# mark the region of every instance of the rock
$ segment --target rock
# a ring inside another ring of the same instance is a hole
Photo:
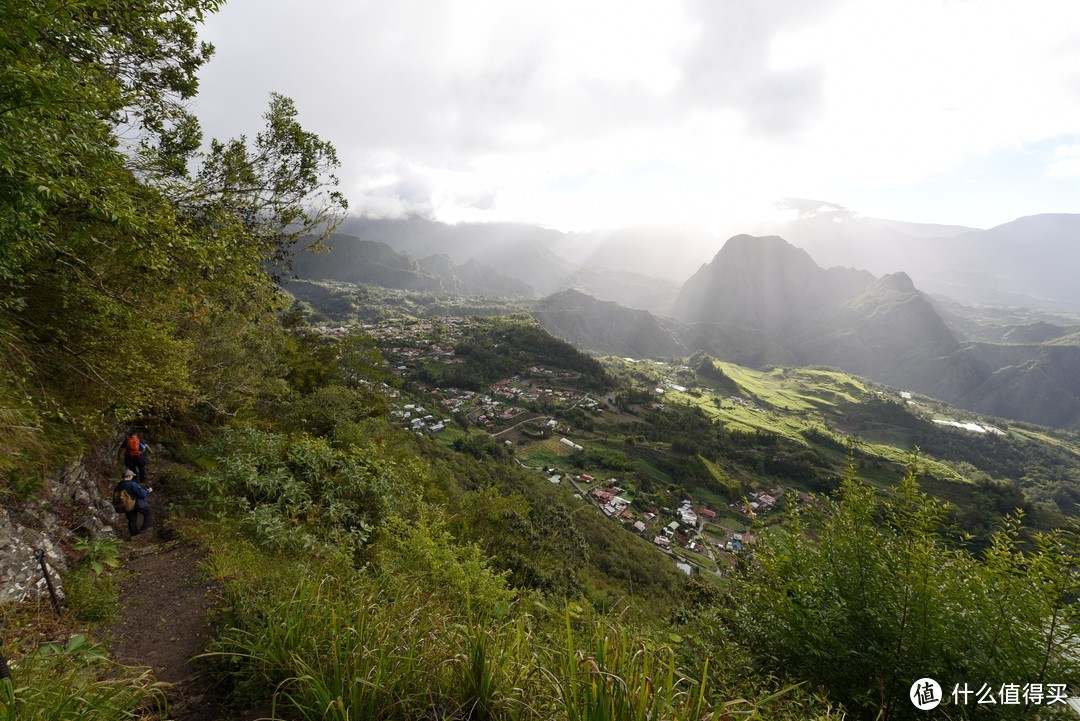
[[[34,551],[40,549],[44,552],[51,579],[61,597],[63,590],[59,572],[67,569],[67,561],[59,542],[71,539],[74,531],[84,532],[92,537],[115,536],[111,523],[115,521],[116,515],[108,500],[103,498],[98,486],[99,479],[80,461],[71,463],[44,479],[45,492],[35,499],[0,509],[0,591],[0,604],[47,596],[47,587]],[[68,528],[63,519],[80,518],[74,528]],[[109,462],[103,456],[90,462]]]

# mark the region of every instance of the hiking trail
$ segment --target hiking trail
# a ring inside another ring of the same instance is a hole
[[[150,668],[158,682],[167,683],[168,712],[160,718],[172,721],[207,721],[234,718],[223,706],[220,692],[197,657],[206,651],[212,636],[208,616],[218,597],[218,587],[198,568],[202,557],[200,549],[180,537],[172,526],[168,508],[171,497],[169,482],[171,463],[159,458],[151,467],[147,485],[155,488],[150,498],[155,517],[155,527],[129,540],[122,516],[118,516],[117,534],[123,541],[121,561],[124,572],[121,577],[119,611],[109,631],[111,655],[116,661],[129,666]]]

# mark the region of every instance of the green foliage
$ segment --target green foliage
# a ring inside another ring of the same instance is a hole
[[[75,635],[64,644],[47,644],[37,652],[19,659],[12,664],[13,681],[0,681],[0,718],[18,719],[22,721],[74,721],[93,718],[103,721],[117,721],[131,719],[141,710],[164,709],[164,693],[154,681],[150,670],[134,670],[108,661],[103,649],[88,642],[84,636]]]
[[[298,121],[298,112],[292,100],[273,92],[265,118],[266,124],[250,146],[244,136],[225,142],[213,139],[193,188],[181,194],[180,203],[205,224],[212,225],[224,218],[239,223],[246,235],[253,239],[261,255],[280,270],[286,270],[295,245],[303,239],[314,242],[326,237],[340,221],[347,206],[344,196],[335,189],[339,182],[333,171],[339,164],[334,146],[302,128]],[[322,236],[311,238],[311,232],[319,230]]]
[[[110,576],[101,575],[89,565],[75,568],[64,575],[65,605],[79,620],[89,623],[109,623],[115,618],[119,607],[119,587],[116,579]]]
[[[120,566],[119,551],[120,542],[116,537],[103,536],[91,538],[83,536],[77,539],[72,547],[83,554],[83,561],[87,563],[96,575],[100,576],[108,568],[116,569]]]
[[[0,68],[0,217],[0,234],[8,240],[0,254],[0,281],[19,278],[25,262],[45,247],[66,251],[54,238],[66,220],[56,211],[75,207],[85,214],[132,230],[142,224],[136,208],[142,201],[135,186],[125,180],[123,171],[127,160],[113,135],[113,128],[124,122],[147,134],[148,145],[154,138],[176,140],[175,128],[190,127],[191,119],[182,102],[195,94],[198,69],[208,60],[213,48],[197,41],[196,25],[220,4],[215,0],[136,0],[120,10],[104,0],[30,0],[0,4]],[[10,308],[24,299],[6,295],[0,303]]]
[[[252,559],[250,551],[222,538],[212,555],[211,569],[223,582],[232,620],[211,657],[244,698],[269,702],[276,714],[305,719],[401,718],[418,719],[436,716],[479,719],[684,719],[691,721],[736,717],[790,719],[811,717],[833,718],[822,703],[796,695],[806,713],[795,715],[776,700],[791,697],[791,689],[762,694],[759,702],[711,697],[706,682],[681,670],[671,640],[634,628],[622,618],[598,619],[573,603],[554,613],[540,604],[529,614],[526,603],[500,601],[486,608],[461,603],[460,597],[439,585],[421,558],[422,570],[391,568],[378,575],[338,568],[323,578],[328,568],[280,556],[272,566],[279,580],[264,590],[259,581],[272,565]],[[442,546],[430,558],[460,559],[460,548],[444,534],[421,532],[426,550]]]
[[[447,604],[463,603],[474,609],[490,610],[505,606],[513,596],[506,585],[506,574],[493,571],[478,546],[457,543],[447,529],[445,516],[433,507],[421,505],[417,513],[407,521],[400,517],[390,517],[383,527],[384,540],[380,556],[380,566],[387,572],[401,574],[443,598]]]
[[[488,434],[481,432],[470,433],[466,430],[466,436],[454,440],[453,449],[462,453],[467,453],[478,460],[502,459],[511,455],[504,446],[491,438]]]
[[[455,352],[464,359],[464,363],[451,365],[432,363],[421,364],[413,374],[417,380],[437,386],[452,386],[480,390],[494,381],[520,373],[530,365],[536,364],[553,367],[571,373],[570,377],[560,378],[560,383],[589,390],[600,391],[610,388],[613,382],[598,361],[580,352],[568,343],[549,334],[530,317],[521,315],[509,315],[495,318],[478,319],[470,329],[468,336],[455,348]]]
[[[319,554],[328,546],[358,554],[401,494],[401,483],[392,464],[383,468],[374,468],[356,451],[335,449],[327,440],[303,434],[288,437],[251,428],[222,429],[205,449],[216,461],[216,466],[198,476],[194,481],[211,512],[221,516],[236,515],[249,536],[267,548],[298,553]]]
[[[213,144],[207,156],[198,158],[201,131],[184,106],[197,90],[197,73],[212,51],[198,40],[197,25],[221,4],[215,0],[137,0],[120,8],[101,0],[0,2],[0,237],[0,412],[0,470],[6,477],[3,492],[25,492],[26,478],[40,475],[50,453],[62,446],[67,454],[115,424],[149,413],[161,415],[200,409],[213,416],[243,412],[268,392],[277,373],[275,291],[266,273],[267,262],[283,262],[301,237],[330,231],[345,207],[332,172],[338,163],[332,147],[299,127],[295,106],[287,98],[272,96],[265,129],[248,148],[246,139]],[[121,143],[118,128],[137,141]]]
[[[881,497],[850,475],[842,482],[839,501],[820,517],[794,514],[783,529],[775,528],[766,533],[747,569],[735,578],[727,618],[738,638],[754,653],[761,669],[777,668],[825,687],[833,698],[862,714],[904,719],[919,714],[906,697],[913,680],[930,675],[946,688],[975,679],[996,689],[1006,683],[1053,683],[1076,677],[1077,663],[1066,651],[1078,641],[1077,610],[1073,602],[1080,588],[1075,569],[1080,557],[1075,534],[1056,532],[1040,538],[1034,554],[1022,553],[1018,520],[1012,519],[998,532],[983,562],[946,542],[943,505],[920,492],[912,471],[892,495]],[[1002,718],[1027,716],[1026,707],[999,706],[995,712]]]
[[[311,393],[296,400],[289,409],[289,416],[285,421],[300,431],[322,436],[331,436],[340,425],[347,422],[355,422],[374,417],[385,417],[388,407],[384,396],[366,388],[352,388],[342,385],[332,384],[317,389]]]

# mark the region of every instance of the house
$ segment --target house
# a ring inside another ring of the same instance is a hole
[[[562,479],[561,475],[555,474],[556,475],[551,475],[548,479],[549,482],[553,484],[560,484]]]
[[[646,527],[644,522],[640,521],[636,521],[633,525],[634,530],[639,533],[644,532]]]
[[[710,520],[715,519],[717,513],[707,508],[702,508],[699,513],[701,517]]]
[[[654,544],[662,548],[666,549],[670,549],[671,543],[670,539],[668,537],[661,535],[654,537]]]

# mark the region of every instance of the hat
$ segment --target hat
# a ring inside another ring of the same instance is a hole
[[[123,473],[124,478],[132,478],[136,475],[132,470],[128,469],[129,470],[125,470],[124,475]]]

